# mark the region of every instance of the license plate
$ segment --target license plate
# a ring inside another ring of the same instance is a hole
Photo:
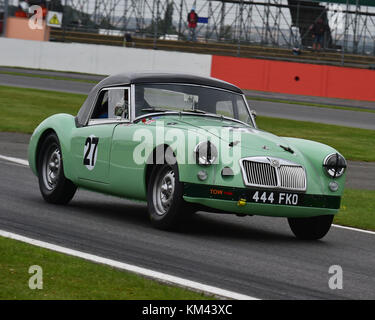
[[[261,191],[257,190],[259,191],[252,191],[249,196],[248,201],[256,203],[284,205],[297,206],[302,202],[302,195],[297,193],[282,192],[268,191]]]

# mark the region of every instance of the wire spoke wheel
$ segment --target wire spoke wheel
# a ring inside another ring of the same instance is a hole
[[[38,152],[37,166],[39,186],[41,193],[45,201],[55,204],[66,204],[71,200],[75,193],[77,188],[72,181],[68,180],[65,176],[64,171],[63,156],[58,138],[55,133],[51,133],[45,137],[41,145],[39,153]]]
[[[166,230],[175,230],[181,226],[188,214],[189,206],[183,199],[184,189],[184,184],[180,182],[179,177],[178,165],[176,163],[172,164],[166,164],[154,166],[150,178],[147,188],[147,200],[149,217],[153,226],[159,229]]]
[[[171,206],[173,202],[174,193],[175,189],[175,173],[170,167],[166,167],[157,174],[153,188],[153,201],[156,213],[161,216],[167,213]]]
[[[56,146],[50,146],[52,147],[46,152],[43,160],[42,169],[43,181],[46,188],[51,191],[55,189],[57,185],[59,178],[61,167],[61,154],[59,148]]]

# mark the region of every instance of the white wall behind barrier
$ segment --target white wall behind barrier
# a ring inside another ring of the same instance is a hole
[[[192,73],[210,77],[212,55],[197,54],[167,51],[109,46],[73,43],[42,42],[36,41],[4,38],[0,38],[0,65],[52,70],[88,73],[105,75],[128,71],[154,71],[171,72]]]

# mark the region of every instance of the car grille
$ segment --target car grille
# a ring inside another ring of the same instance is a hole
[[[277,181],[276,168],[272,167],[270,164],[251,161],[243,161],[243,162],[248,183],[253,185],[272,186],[277,186]]]
[[[291,190],[302,191],[306,191],[306,175],[305,170],[302,166],[285,160],[266,157],[254,157],[250,158],[241,159],[242,174],[244,179],[245,185],[268,188],[277,188]]]

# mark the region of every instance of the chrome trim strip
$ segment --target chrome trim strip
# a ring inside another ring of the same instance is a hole
[[[245,95],[246,94],[242,94],[242,96],[245,102],[245,104],[247,108],[248,112],[250,115],[251,120],[254,128],[257,129],[258,129],[256,123],[256,122],[251,112],[251,109],[249,103],[248,105],[248,101]]]
[[[198,116],[202,116],[214,118],[219,120],[222,119],[235,122],[242,124],[251,129],[256,129],[245,123],[239,120],[231,118],[228,117],[210,113],[204,114],[192,112],[182,111],[167,111],[165,112],[160,112],[150,113],[136,117],[133,121],[133,122],[138,121],[143,118],[162,115],[183,115]]]
[[[91,119],[88,122],[88,124],[86,126],[100,125],[103,124],[112,124],[127,123],[131,122],[127,119]]]
[[[135,116],[135,85],[133,84],[131,84],[130,89],[130,102],[131,100],[130,107],[130,111],[132,112],[129,112],[130,118],[129,116],[130,122],[132,122],[134,121],[136,117]]]

